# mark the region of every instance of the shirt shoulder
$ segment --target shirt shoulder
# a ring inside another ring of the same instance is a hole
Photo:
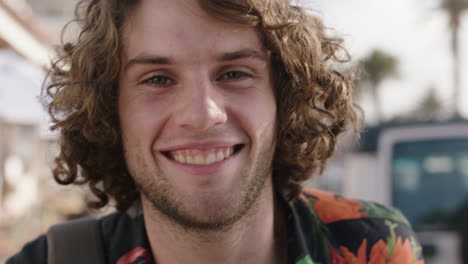
[[[46,237],[43,235],[36,239],[24,245],[24,246],[18,253],[7,260],[6,264],[47,264],[47,242]]]
[[[329,192],[318,190],[313,190],[305,189],[301,195],[301,197],[307,204],[312,213],[317,215],[320,220],[326,227],[329,233],[332,244],[336,251],[336,255],[347,261],[342,263],[405,263],[420,264],[424,263],[422,259],[422,252],[421,247],[407,219],[399,210],[392,207],[373,202],[351,199]]]
[[[7,260],[6,264],[21,264],[25,263],[30,264],[46,264],[48,260],[48,249],[47,236],[48,235],[44,234],[33,240],[24,245],[22,249],[18,253]],[[106,216],[101,219],[95,219],[102,224],[104,218],[109,222],[114,222],[115,216],[117,214],[113,214]],[[73,223],[73,220],[70,221],[65,223]]]
[[[144,225],[144,220],[142,215],[129,209],[127,212],[116,212],[97,218],[99,229],[99,234],[103,248],[103,254],[106,263],[152,263],[152,257]],[[8,264],[47,264],[47,238],[45,234],[35,240],[25,245],[21,251],[6,262]],[[74,220],[67,222],[67,227],[72,227]],[[65,242],[76,243],[69,239]],[[83,234],[88,236],[88,233]]]
[[[329,224],[341,221],[352,220],[356,220],[370,218],[391,220],[406,225],[410,225],[406,218],[398,209],[373,202],[359,200],[347,198],[337,194],[330,192],[320,190],[304,189],[302,198],[311,206],[324,224]]]

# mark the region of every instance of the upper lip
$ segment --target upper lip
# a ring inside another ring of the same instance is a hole
[[[172,146],[157,148],[158,151],[165,152],[176,151],[181,150],[192,149],[196,149],[203,150],[221,148],[230,147],[234,147],[234,146],[243,144],[245,144],[241,142],[225,141],[210,141],[208,142],[190,142],[186,143],[178,144]]]

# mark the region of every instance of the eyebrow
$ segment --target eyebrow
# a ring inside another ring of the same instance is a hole
[[[218,62],[219,61],[230,61],[247,58],[253,58],[258,59],[263,61],[267,61],[265,55],[261,52],[257,50],[246,48],[247,49],[242,49],[237,51],[225,53],[217,57]]]
[[[252,58],[257,59],[263,61],[267,60],[265,54],[257,50],[246,48],[236,51],[223,53],[219,55],[215,56],[215,60],[223,62],[224,61],[232,61],[241,59]],[[128,70],[131,66],[141,64],[145,64],[166,65],[175,63],[175,60],[169,57],[165,57],[143,53],[128,61],[124,67],[124,72]]]

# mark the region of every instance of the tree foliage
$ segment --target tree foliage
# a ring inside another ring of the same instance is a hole
[[[380,49],[375,49],[360,61],[360,67],[361,73],[356,84],[357,90],[356,88],[358,98],[363,93],[370,93],[372,97],[374,104],[375,116],[379,122],[383,120],[381,106],[382,102],[379,97],[378,89],[380,88],[382,82],[386,79],[394,77],[398,77],[398,59],[394,56]]]
[[[441,0],[440,8],[447,13],[449,19],[449,23],[451,36],[451,49],[453,57],[453,107],[452,111],[457,117],[459,108],[460,100],[461,89],[460,80],[460,63],[459,65],[460,56],[459,33],[460,35],[461,21],[462,13],[468,9],[468,0]]]

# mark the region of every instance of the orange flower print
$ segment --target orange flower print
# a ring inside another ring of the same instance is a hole
[[[389,264],[422,264],[425,262],[422,260],[415,260],[412,249],[410,241],[410,239],[405,239],[407,240],[402,241],[401,237],[398,237],[395,246],[393,253],[388,263]]]
[[[330,248],[329,250],[330,256],[330,264],[348,264],[344,258],[336,251],[334,249]]]
[[[392,256],[388,259],[388,246],[383,240],[379,240],[376,244],[374,244],[369,255],[369,259],[367,259],[367,239],[364,239],[358,250],[356,255],[351,252],[348,248],[342,246],[340,249],[342,253],[348,264],[424,264],[424,260],[415,260],[409,239],[406,239],[403,243],[401,237],[398,237]]]
[[[355,255],[347,248],[342,246],[340,248],[345,258],[349,264],[367,264],[366,256],[367,244],[367,239],[364,239],[359,249],[358,250],[357,255]]]
[[[147,263],[152,263],[151,256],[148,250],[142,247],[137,247],[120,258],[117,262],[117,264],[135,264],[140,263],[142,264]]]
[[[382,240],[379,240],[373,247],[371,251],[370,256],[369,264],[385,264],[387,259],[387,253],[388,255],[387,247],[386,243]]]
[[[367,239],[364,239],[359,249],[358,250],[357,255],[355,255],[345,247],[339,247],[343,253],[346,260],[348,264],[386,264],[387,256],[387,247],[384,241],[380,240],[372,247],[370,255],[369,261],[367,261]]]
[[[304,191],[318,198],[313,203],[313,207],[319,216],[322,221],[326,224],[342,220],[359,219],[368,215],[364,210],[363,205],[355,201],[335,196],[335,194],[328,192],[316,190],[311,191],[305,190]]]

